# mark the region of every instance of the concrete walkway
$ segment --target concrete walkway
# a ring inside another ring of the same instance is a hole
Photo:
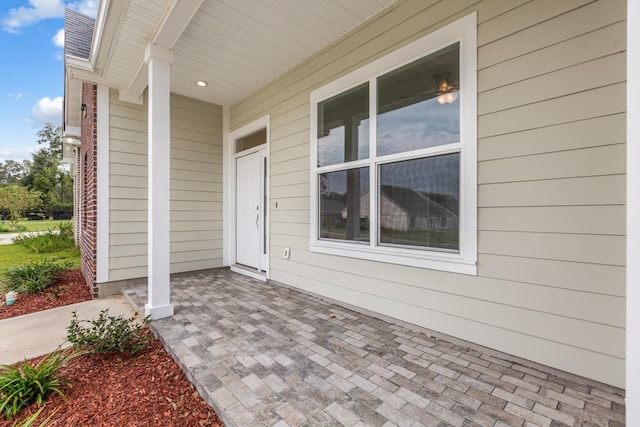
[[[224,269],[176,277],[171,282],[175,316],[152,322],[151,327],[207,402],[212,405],[226,426],[391,426],[524,427],[594,426],[621,427],[625,421],[624,391],[453,338],[380,320],[277,284],[260,282]],[[141,309],[146,301],[146,284],[125,289],[126,297]]]
[[[109,314],[115,316],[122,315],[126,317],[134,316],[135,312],[122,296],[117,296],[93,300],[11,318],[0,320],[0,364],[6,365],[50,353],[61,346],[66,347],[70,344],[66,342],[67,328],[72,320],[72,312],[76,311],[80,320],[89,320],[95,318],[101,310],[109,309]]]

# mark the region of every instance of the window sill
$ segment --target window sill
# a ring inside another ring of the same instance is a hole
[[[475,259],[465,259],[459,254],[452,254],[433,252],[425,252],[407,249],[396,248],[378,247],[374,249],[370,247],[356,244],[344,244],[337,242],[315,241],[310,243],[309,247],[311,252],[354,258],[435,270],[471,275],[477,275],[477,267]]]

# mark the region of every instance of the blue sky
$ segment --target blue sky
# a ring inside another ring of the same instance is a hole
[[[0,0],[0,54],[3,59],[0,68],[0,161],[30,159],[32,150],[37,147],[37,133],[47,121],[61,126],[63,86],[64,7],[69,7],[90,16],[95,16],[98,0],[78,0],[74,1],[52,0]]]

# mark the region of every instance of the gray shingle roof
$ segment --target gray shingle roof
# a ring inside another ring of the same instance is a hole
[[[65,9],[65,54],[85,59],[89,58],[94,28],[95,20],[71,9]]]

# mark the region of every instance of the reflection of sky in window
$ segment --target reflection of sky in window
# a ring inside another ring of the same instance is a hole
[[[382,185],[387,185],[412,189],[419,192],[441,194],[458,197],[459,193],[459,153],[449,154],[385,164],[380,167],[380,181]]]
[[[439,104],[436,97],[380,114],[378,118],[377,131],[377,155],[384,155],[431,147],[460,141],[459,124],[459,99],[450,104]]]
[[[348,161],[345,157],[345,126],[331,128],[328,135],[317,140],[317,166],[325,166],[341,163]],[[365,159],[369,157],[369,118],[361,121],[357,129],[358,135],[358,154],[357,159]]]

